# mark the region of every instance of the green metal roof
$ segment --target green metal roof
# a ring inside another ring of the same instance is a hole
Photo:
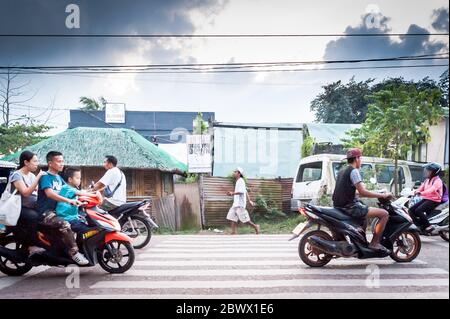
[[[127,129],[111,128],[92,128],[78,127],[80,128],[69,129],[32,146],[24,148],[37,154],[41,163],[45,163],[45,156],[50,151],[58,151],[64,154],[65,165],[85,167],[95,167],[102,166],[105,155],[113,155],[117,157],[119,163],[118,167],[129,168],[154,169],[163,171],[182,174],[187,171],[187,166],[176,159],[166,152],[160,149],[135,131]],[[20,152],[5,157],[2,159],[17,163]]]
[[[305,123],[305,126],[310,136],[314,139],[316,143],[331,143],[335,145],[340,145],[344,142],[341,140],[349,137],[346,133],[353,129],[360,128],[362,124],[345,124],[323,123]]]

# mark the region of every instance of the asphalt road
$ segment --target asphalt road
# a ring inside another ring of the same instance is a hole
[[[121,275],[108,274],[98,267],[80,269],[79,276],[66,272],[66,268],[51,268],[41,267],[34,269],[24,277],[14,278],[0,274],[0,298],[105,298],[109,299],[126,298],[210,298],[214,299],[239,298],[356,298],[449,298],[449,244],[439,237],[423,238],[422,251],[416,261],[408,264],[397,264],[389,258],[368,260],[346,259],[334,260],[324,268],[316,269],[309,268],[300,261],[297,252],[298,241],[288,242],[289,235],[241,235],[237,236],[215,235],[192,235],[188,236],[155,236],[147,249],[137,251],[136,262],[132,269]]]

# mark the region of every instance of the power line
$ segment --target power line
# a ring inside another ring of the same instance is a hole
[[[64,74],[68,75],[73,74],[198,74],[221,73],[248,73],[265,72],[263,73],[272,72],[302,72],[325,71],[350,70],[388,69],[417,68],[449,67],[449,64],[424,64],[422,65],[398,65],[376,66],[348,67],[317,68],[313,69],[304,68],[300,69],[273,69],[227,70],[211,70],[167,71],[150,71],[146,70],[140,71],[81,71],[76,70],[74,71],[63,71],[59,72],[49,71],[28,71],[18,72],[19,74],[30,75],[34,74],[47,75]],[[0,74],[8,74],[5,72],[0,72]]]
[[[429,36],[448,36],[450,33],[425,33],[356,33],[350,34],[344,33],[312,34],[314,33],[306,34],[0,34],[0,37],[5,37],[10,38],[14,37],[27,38],[40,38],[44,37],[49,38],[286,38],[309,37],[390,37],[399,36],[406,37]]]
[[[448,59],[449,52],[444,52],[442,53],[407,56],[402,56],[381,58],[359,59],[324,60],[296,61],[262,62],[242,62],[236,63],[232,62],[228,63],[200,63],[178,64],[144,64],[122,65],[77,65],[55,66],[0,66],[0,69],[17,70],[39,70],[43,71],[50,70],[60,71],[77,70],[94,70],[103,71],[108,70],[124,69],[127,71],[151,69],[182,68],[215,67],[219,68],[224,67],[228,68],[241,67],[271,67],[305,65],[335,64],[350,63],[378,62],[401,61],[410,61],[433,60]]]

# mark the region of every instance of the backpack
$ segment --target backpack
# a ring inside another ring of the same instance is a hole
[[[448,202],[448,188],[447,186],[442,179],[441,179],[443,187],[443,190],[441,200],[441,204],[444,203]],[[434,179],[433,178],[432,184],[434,183]],[[440,178],[439,176],[438,178]]]
[[[442,196],[441,203],[445,203],[448,202],[448,189],[447,185],[443,182],[443,192]]]

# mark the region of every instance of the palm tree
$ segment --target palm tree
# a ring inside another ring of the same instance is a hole
[[[87,97],[85,96],[81,96],[79,102],[84,106],[80,108],[83,110],[89,111],[98,110],[103,110],[107,102],[105,98],[100,96],[98,101],[92,98]]]

